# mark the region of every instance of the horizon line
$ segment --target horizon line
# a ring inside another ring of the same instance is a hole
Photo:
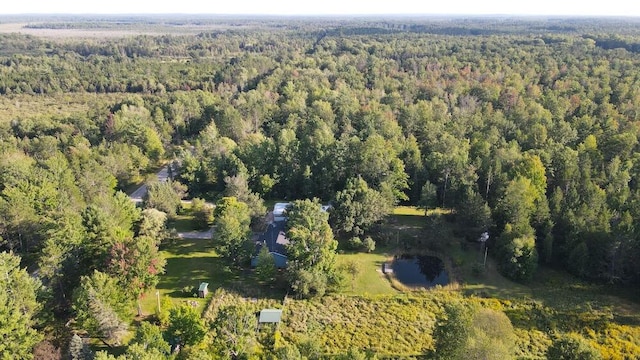
[[[206,13],[184,12],[148,13],[135,12],[133,13],[102,13],[98,12],[76,13],[70,13],[63,12],[59,13],[0,13],[0,17],[21,16],[195,16],[219,16],[223,17],[230,16],[265,17],[369,17],[379,17],[383,16],[394,17],[511,17],[534,18],[548,17],[555,18],[635,18],[640,19],[640,15],[604,14],[550,14],[540,13],[536,14],[520,13]]]

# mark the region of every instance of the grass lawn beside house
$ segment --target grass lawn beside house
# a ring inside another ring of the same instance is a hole
[[[352,254],[339,254],[337,257],[337,266],[343,266],[351,262],[355,264],[358,271],[355,277],[350,274],[346,274],[346,285],[341,291],[341,293],[351,295],[366,295],[395,294],[399,293],[391,285],[388,279],[382,273],[382,264],[389,259],[389,255],[385,253],[354,253]]]
[[[160,275],[156,289],[145,294],[142,305],[144,315],[154,314],[157,308],[156,290],[158,291],[160,297],[168,296],[176,304],[183,301],[195,301],[199,310],[203,310],[208,300],[190,296],[183,292],[183,288],[190,287],[197,288],[201,282],[209,282],[209,291],[211,292],[234,278],[235,276],[222,257],[216,252],[212,241],[204,239],[178,239],[172,244],[165,247],[161,252],[166,260],[165,273]]]

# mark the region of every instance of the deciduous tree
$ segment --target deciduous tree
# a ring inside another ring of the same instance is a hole
[[[248,259],[253,249],[253,245],[251,241],[251,233],[250,224],[251,222],[250,211],[247,205],[233,197],[224,197],[217,203],[214,215],[215,217],[214,223],[216,227],[214,237],[217,242],[221,254],[226,257],[234,263],[240,265]]]
[[[256,336],[257,328],[257,319],[255,313],[251,311],[248,307],[240,305],[231,305],[220,309],[212,325],[212,327],[216,334],[214,338],[213,346],[217,353],[226,355],[226,357],[232,359],[247,358],[256,352],[257,340]]]
[[[333,238],[333,234],[328,222],[328,214],[321,209],[321,205],[317,199],[311,200],[294,201],[288,212],[287,236],[290,242],[287,246],[289,260],[287,270],[289,281],[292,287],[300,296],[307,297],[316,295],[320,296],[324,294],[327,288],[337,285],[340,281],[340,274],[336,271],[335,262],[335,253],[337,246],[337,241]]]
[[[357,236],[364,234],[372,225],[381,220],[391,211],[393,204],[391,203],[377,191],[369,187],[365,181],[361,178],[352,178],[347,183],[345,189],[337,193],[335,201],[331,210],[331,216],[332,222],[337,231],[346,235]]]
[[[182,345],[195,345],[201,342],[204,338],[206,334],[206,329],[203,321],[197,311],[192,307],[186,305],[182,305],[170,310],[169,323],[166,332],[170,340],[175,341]]]
[[[168,181],[159,181],[148,184],[148,190],[145,196],[145,207],[150,208],[154,208],[164,212],[170,217],[174,217],[181,206],[181,200],[186,196],[187,188],[179,182],[170,180]]]

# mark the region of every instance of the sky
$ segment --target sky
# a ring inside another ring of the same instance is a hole
[[[105,1],[87,0],[3,0],[0,9],[0,14],[158,14],[166,13],[183,14],[245,14],[292,15],[409,14],[522,15],[634,16],[640,16],[640,1],[636,0],[496,0],[274,0],[109,0]]]

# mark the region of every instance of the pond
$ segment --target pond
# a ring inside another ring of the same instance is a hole
[[[408,286],[415,286],[432,287],[438,285],[447,285],[449,282],[449,278],[445,268],[444,263],[440,258],[433,256],[425,256],[403,255],[394,259],[392,266],[395,278],[400,282]]]

